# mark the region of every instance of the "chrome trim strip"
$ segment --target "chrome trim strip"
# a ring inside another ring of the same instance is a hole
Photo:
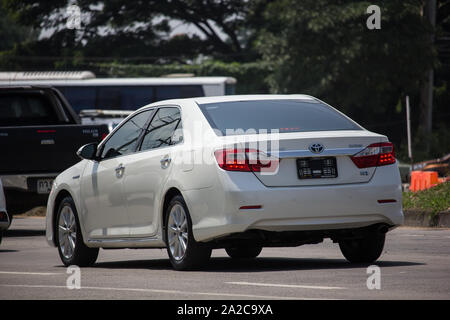
[[[268,155],[277,157],[281,159],[291,158],[310,157],[334,156],[345,155],[353,155],[365,149],[363,148],[340,148],[336,149],[326,149],[319,154],[313,153],[308,150],[299,150],[279,151],[278,154],[275,152],[268,152]]]
[[[118,243],[137,242],[142,242],[157,241],[159,240],[158,237],[154,236],[155,237],[137,238],[124,238],[104,239],[88,239],[88,242],[91,243]]]

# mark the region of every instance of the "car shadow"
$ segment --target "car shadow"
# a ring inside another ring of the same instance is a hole
[[[36,230],[18,229],[7,229],[3,234],[4,237],[22,237],[41,236],[45,236],[45,230]]]
[[[195,271],[212,272],[257,272],[303,270],[343,269],[356,269],[366,267],[373,264],[383,268],[390,267],[395,267],[425,265],[422,263],[399,261],[379,261],[369,264],[352,264],[343,259],[298,258],[270,257],[264,257],[248,260],[237,260],[219,257],[220,258],[211,258],[209,262]],[[128,261],[100,262],[95,264],[93,268],[122,269],[139,269],[162,270],[173,270],[169,260],[167,259],[157,259],[153,260],[140,260]]]
[[[16,252],[20,252],[17,250],[4,249],[0,249],[0,253],[7,253]]]

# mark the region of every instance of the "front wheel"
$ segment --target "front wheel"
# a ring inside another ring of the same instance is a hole
[[[227,253],[231,258],[236,259],[250,259],[255,258],[260,254],[262,250],[262,246],[258,246],[256,245],[254,246],[230,247],[229,247],[225,249]]]
[[[188,270],[198,268],[207,262],[211,255],[212,249],[206,245],[196,242],[193,236],[192,229],[192,224],[188,209],[183,198],[180,196],[175,196],[171,201],[167,209],[165,216],[166,245],[170,261],[175,270]]]
[[[339,241],[339,245],[342,253],[347,260],[352,263],[371,263],[377,260],[380,256],[383,250],[385,241],[385,234],[369,233],[364,238],[358,239],[345,240]]]
[[[7,213],[9,220],[9,224],[8,228],[10,227],[13,221],[13,214],[8,211]]]
[[[81,267],[93,265],[97,259],[99,250],[98,248],[89,248],[84,244],[82,236],[79,222],[75,205],[71,197],[67,197],[62,200],[59,207],[56,221],[57,223],[56,237],[58,250],[61,260],[65,266],[76,265]]]

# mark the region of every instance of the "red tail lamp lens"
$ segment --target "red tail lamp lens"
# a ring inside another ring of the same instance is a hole
[[[255,172],[268,171],[275,171],[278,165],[278,160],[269,157],[264,153],[254,149],[224,149],[215,151],[215,156],[218,163],[221,168],[227,171]]]
[[[351,159],[358,168],[367,168],[371,167],[382,166],[392,164],[396,162],[394,148],[393,144],[389,142],[385,142],[383,143],[378,143],[372,144],[357,154],[351,157]]]

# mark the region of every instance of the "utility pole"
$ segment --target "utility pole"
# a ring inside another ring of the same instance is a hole
[[[406,107],[407,125],[407,134],[408,152],[408,156],[410,159],[412,165],[413,162],[412,150],[411,139],[411,128],[410,113],[410,109],[409,96],[406,96]]]

